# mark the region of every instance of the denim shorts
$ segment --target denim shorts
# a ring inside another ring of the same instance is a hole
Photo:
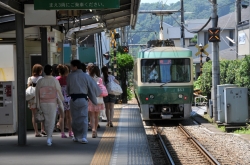
[[[116,101],[116,96],[111,94],[107,94],[109,95],[103,98],[104,99],[104,103],[115,103]]]

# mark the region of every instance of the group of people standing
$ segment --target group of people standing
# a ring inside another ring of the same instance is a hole
[[[46,65],[44,68],[38,64],[34,65],[32,69],[32,76],[28,78],[27,86],[31,86],[36,87],[36,94],[34,98],[28,101],[28,106],[32,112],[32,120],[35,133],[35,137],[47,136],[47,145],[52,146],[52,136],[55,126],[61,129],[61,138],[72,137],[74,142],[88,143],[87,136],[89,118],[91,126],[93,139],[97,137],[97,130],[99,119],[100,111],[106,109],[107,122],[107,126],[113,127],[112,118],[113,120],[115,96],[110,94],[103,98],[104,103],[96,100],[100,98],[102,91],[97,83],[101,83],[108,88],[109,82],[113,81],[119,83],[114,77],[108,73],[108,68],[103,66],[102,71],[103,75],[101,78],[99,67],[92,65],[87,68],[88,73],[85,73],[86,69],[86,66],[78,60],[72,60],[70,66],[60,64],[56,66]],[[35,119],[35,114],[38,110],[42,111],[45,119],[44,123],[41,123],[41,135],[38,131],[38,128]],[[68,137],[64,131],[64,126],[68,127]],[[57,115],[59,115],[59,119],[57,123],[56,122]],[[42,78],[43,70],[45,75]]]

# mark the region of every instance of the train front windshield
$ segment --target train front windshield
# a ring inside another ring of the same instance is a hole
[[[191,80],[191,72],[190,59],[142,59],[141,62],[141,69],[142,73],[141,76],[141,81],[144,82],[164,83],[169,82],[173,83],[190,82]]]

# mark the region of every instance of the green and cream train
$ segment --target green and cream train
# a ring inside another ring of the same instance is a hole
[[[188,118],[190,116],[192,103],[193,89],[193,77],[192,66],[193,68],[192,54],[191,50],[183,48],[170,46],[172,47],[154,47],[148,48],[139,52],[137,58],[135,62],[134,71],[134,90],[140,109],[141,115],[143,120],[162,120],[166,119],[171,120]]]

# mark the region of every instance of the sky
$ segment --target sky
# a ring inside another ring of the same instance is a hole
[[[179,1],[181,0],[141,0],[141,3],[153,3],[163,1],[165,4],[167,1],[167,4],[174,3]]]

